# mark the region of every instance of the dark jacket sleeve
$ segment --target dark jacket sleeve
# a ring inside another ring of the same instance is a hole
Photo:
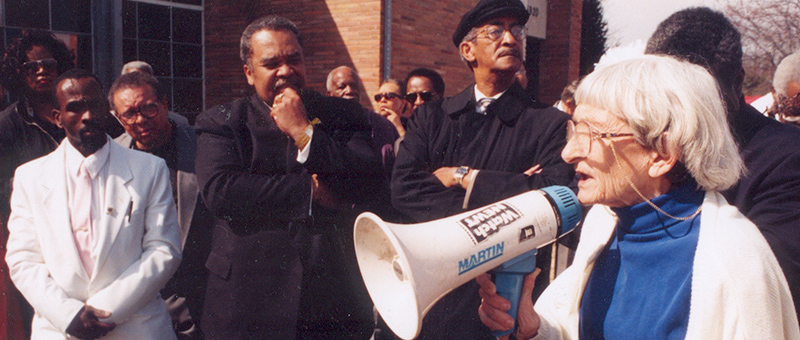
[[[308,173],[292,165],[286,153],[286,138],[278,131],[266,132],[263,136],[269,140],[257,141],[260,145],[264,145],[266,160],[253,160],[254,139],[247,126],[247,118],[249,110],[255,110],[246,98],[207,111],[198,118],[196,125],[198,136],[195,168],[202,197],[208,209],[218,218],[234,222],[229,224],[232,229],[241,228],[281,228],[291,221],[308,217],[311,200],[311,179]]]
[[[433,173],[440,165],[433,163],[430,144],[435,135],[441,128],[442,113],[438,110],[425,110],[434,104],[430,104],[419,107],[409,121],[395,161],[395,165],[391,182],[391,197],[394,208],[414,222],[420,222],[432,220],[457,213],[464,196],[464,191],[453,188],[446,188]]]
[[[561,153],[566,143],[566,128],[567,118],[559,113],[548,113],[536,122],[539,137],[535,142],[535,159],[534,163],[540,165],[541,172],[528,176],[520,172],[511,172],[491,170],[481,170],[475,179],[468,209],[478,208],[521,193],[554,185],[566,186],[572,184],[574,177],[574,167],[562,160]]]
[[[552,185],[568,185],[574,177],[574,170],[561,159],[560,155],[565,143],[567,117],[562,113],[540,110],[530,115],[521,117],[513,131],[507,131],[512,137],[507,136],[492,149],[492,155],[483,167],[470,164],[456,164],[451,160],[442,161],[443,156],[436,154],[432,145],[436,139],[449,140],[450,136],[443,138],[437,135],[443,130],[443,122],[452,118],[438,109],[439,105],[423,105],[412,117],[404,139],[400,146],[391,183],[393,206],[414,221],[428,221],[465,211],[462,207],[466,191],[459,187],[446,188],[432,173],[439,168],[466,165],[480,170],[471,194],[468,209],[477,208],[530,190]],[[527,177],[523,172],[536,164],[542,165],[542,173]]]

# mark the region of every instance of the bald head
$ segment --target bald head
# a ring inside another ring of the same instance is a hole
[[[356,71],[348,66],[340,66],[331,71],[328,75],[327,82],[327,91],[328,96],[342,98],[352,100],[359,102],[361,89],[360,85],[361,81]]]

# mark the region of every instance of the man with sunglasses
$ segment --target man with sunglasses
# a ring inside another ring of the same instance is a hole
[[[195,339],[200,338],[197,324],[202,311],[202,304],[206,274],[204,265],[210,246],[212,218],[201,201],[194,169],[196,146],[196,135],[194,130],[183,117],[168,111],[166,99],[156,78],[144,72],[130,72],[122,75],[112,85],[108,94],[108,99],[117,118],[122,124],[126,132],[114,140],[124,147],[143,151],[164,159],[169,170],[173,201],[177,204],[178,221],[181,231],[181,243],[184,256],[179,269],[161,293],[166,300],[176,334],[182,339]]]
[[[523,26],[530,16],[520,0],[482,0],[463,16],[452,39],[462,58],[473,72],[476,82],[454,97],[433,101],[419,107],[410,122],[398,154],[391,186],[393,205],[416,222],[429,221],[477,208],[531,190],[553,185],[567,185],[573,181],[574,171],[559,155],[565,144],[568,116],[556,109],[531,99],[514,77],[523,63],[522,47],[525,36]],[[478,314],[478,285],[473,281],[455,289],[436,304],[427,315],[421,330],[420,339],[494,339],[489,329],[481,324]]]
[[[427,102],[443,98],[445,89],[445,84],[440,74],[433,70],[426,68],[418,68],[413,70],[406,76],[405,83],[406,92],[405,99],[412,105],[414,110],[421,105]]]

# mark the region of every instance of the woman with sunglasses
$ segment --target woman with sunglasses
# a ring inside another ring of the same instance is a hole
[[[662,56],[647,56],[599,68],[584,79],[575,93],[577,108],[568,126],[567,143],[562,153],[564,160],[574,165],[578,176],[578,198],[584,206],[594,205],[587,214],[573,264],[551,283],[532,307],[531,294],[536,273],[526,278],[517,319],[516,338],[522,339],[800,339],[800,331],[786,280],[770,248],[756,226],[717,192],[734,185],[745,170],[727,123],[724,105],[714,80],[702,67]],[[483,323],[494,330],[508,330],[516,325],[507,312],[509,302],[496,294],[489,275],[478,277],[482,302],[479,311]]]
[[[405,125],[408,119],[412,115],[411,105],[403,99],[404,88],[403,84],[394,79],[388,79],[383,82],[374,98],[378,105],[378,113],[389,120],[393,124],[401,138],[405,135]]]
[[[15,169],[21,164],[49,153],[55,149],[64,137],[64,132],[57,125],[52,113],[56,106],[53,96],[53,88],[56,78],[65,71],[74,67],[74,58],[66,45],[49,32],[40,30],[25,30],[20,37],[11,43],[0,64],[0,72],[2,83],[14,102],[0,113],[0,227],[4,230],[10,210],[9,205],[11,186]],[[9,278],[5,276],[0,278],[0,293],[8,297],[5,305],[0,305],[0,314],[4,309],[8,316],[5,330],[0,329],[1,334],[15,334],[14,330],[24,329],[29,333],[32,310],[12,286]],[[1,237],[0,242],[5,243],[6,233],[0,233]]]

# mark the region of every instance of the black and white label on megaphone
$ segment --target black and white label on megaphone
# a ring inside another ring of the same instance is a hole
[[[574,228],[581,219],[581,208],[573,192],[567,187],[554,186],[527,192],[487,206],[442,219],[418,224],[396,224],[386,223],[373,213],[363,213],[357,218],[354,228],[355,249],[360,271],[372,300],[386,323],[400,338],[411,339],[418,335],[424,315],[440,298],[453,289],[521,254],[548,244]]]

